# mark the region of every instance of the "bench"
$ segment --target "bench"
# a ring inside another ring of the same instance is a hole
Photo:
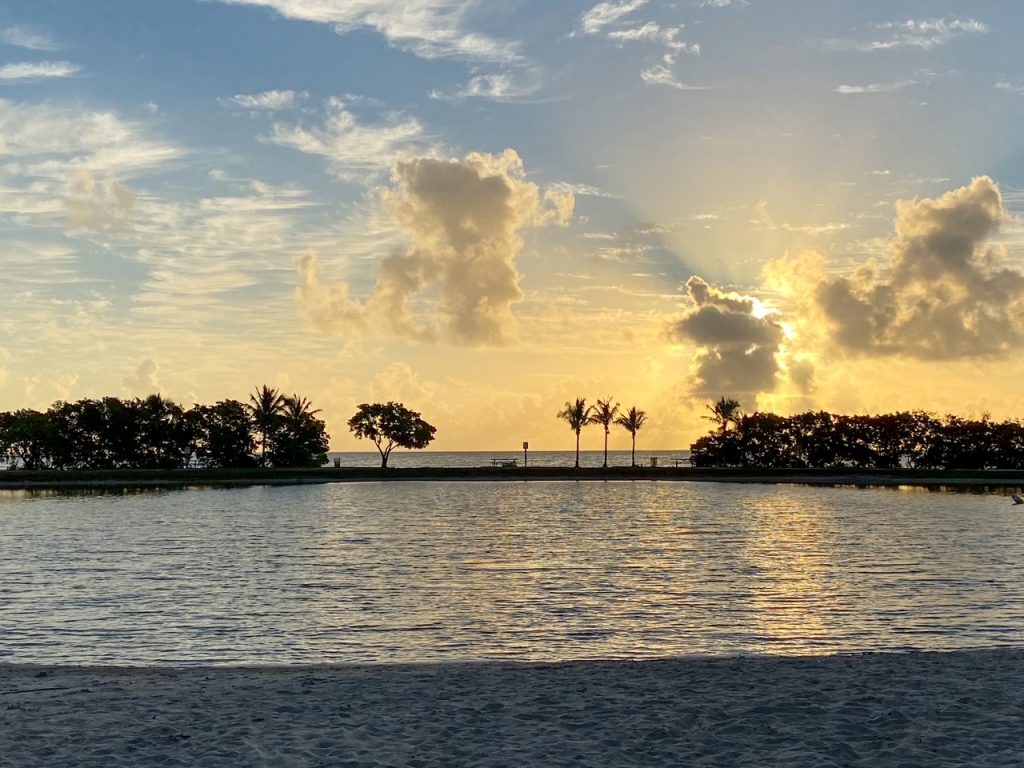
[[[518,466],[518,459],[491,458],[491,467],[514,468]]]

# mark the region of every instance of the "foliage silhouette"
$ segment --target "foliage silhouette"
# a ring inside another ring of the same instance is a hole
[[[252,418],[260,438],[260,466],[267,466],[268,459],[267,454],[272,441],[272,437],[285,404],[285,397],[277,390],[264,385],[251,394],[249,407]]]
[[[271,463],[277,467],[323,465],[329,437],[308,400],[295,396],[282,400],[280,412],[258,428],[251,414],[253,408],[235,400],[224,400],[212,406],[197,404],[186,411],[180,405],[158,394],[139,399],[124,400],[112,397],[55,403],[46,413],[28,410],[0,413],[0,462],[24,469],[170,469],[194,467],[249,467]],[[270,451],[257,460],[254,430],[259,433],[263,447]]]
[[[625,429],[630,433],[632,438],[631,461],[631,466],[636,466],[635,456],[636,448],[636,438],[637,432],[641,429],[647,418],[646,412],[633,406],[626,412],[620,415],[615,419],[615,423]]]
[[[823,412],[807,412],[788,417],[761,412],[741,416],[699,439],[691,447],[691,463],[698,467],[745,467],[894,469],[902,467],[951,470],[1024,469],[1024,426],[1017,420],[993,422],[986,415],[976,421],[949,414],[943,418],[919,411],[874,415],[842,415]]]
[[[256,450],[256,442],[253,436],[254,426],[248,406],[236,400],[223,400],[211,406],[197,404],[185,414],[192,440],[192,450],[197,462],[204,467],[229,468],[244,468],[257,466],[258,462],[254,455]]]
[[[380,467],[387,468],[389,456],[394,448],[419,449],[425,448],[434,438],[436,428],[422,419],[419,413],[408,409],[402,403],[388,402],[389,403],[360,404],[355,414],[348,422],[348,426],[357,438],[372,440],[380,453],[382,462]]]
[[[565,420],[574,432],[576,436],[575,468],[579,468],[580,435],[583,427],[590,423],[590,418],[593,408],[586,406],[585,398],[578,398],[572,403],[566,402],[564,408],[556,414],[557,418]]]
[[[284,398],[281,411],[274,423],[271,442],[272,448],[269,458],[273,466],[311,467],[320,466],[326,463],[328,445],[324,422],[314,417],[321,411],[312,408],[310,401],[296,394]]]
[[[714,421],[718,426],[720,432],[724,433],[727,431],[730,424],[736,424],[741,416],[740,403],[736,399],[727,398],[723,396],[717,402],[704,406],[712,415],[701,417],[707,420]]]
[[[603,426],[604,434],[604,458],[602,467],[607,469],[608,463],[608,440],[610,429],[610,425],[614,423],[619,411],[619,404],[613,402],[612,396],[608,396],[605,400],[598,399],[592,408],[589,418],[589,423],[598,424]]]

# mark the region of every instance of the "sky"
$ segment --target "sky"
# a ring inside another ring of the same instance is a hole
[[[735,396],[747,410],[877,412],[907,409],[1007,418],[1024,416],[1024,152],[1018,136],[1024,117],[1023,7],[1007,2],[782,0],[501,0],[7,0],[0,9],[0,411],[89,397],[163,394],[185,404],[241,398],[263,383],[310,398],[323,411],[335,450],[361,449],[344,424],[360,402],[400,400],[437,427],[437,450],[572,449],[575,437],[554,415],[568,399],[612,397],[649,413],[638,444],[649,449],[684,448],[711,426],[701,418],[708,400]],[[600,449],[603,435],[595,426],[584,432],[583,448]],[[629,436],[617,429],[611,447],[629,448]]]

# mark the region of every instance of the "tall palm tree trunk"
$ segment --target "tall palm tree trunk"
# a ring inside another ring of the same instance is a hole
[[[631,462],[631,466],[636,467],[635,454],[635,450],[636,434],[634,431],[632,434],[632,441]]]
[[[604,440],[604,457],[603,468],[608,468],[608,443],[609,431],[606,425],[605,429]]]
[[[579,449],[580,439],[580,432],[578,429],[576,432],[576,449],[575,464],[575,468],[580,468],[579,459],[579,455],[580,447]]]

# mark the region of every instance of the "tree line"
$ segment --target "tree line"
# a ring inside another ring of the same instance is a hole
[[[572,402],[566,402],[564,408],[556,414],[557,418],[564,420],[574,432],[576,437],[575,467],[579,469],[580,438],[582,429],[591,424],[602,426],[604,434],[604,456],[603,467],[608,468],[608,442],[611,425],[618,425],[630,433],[632,438],[631,463],[635,467],[636,438],[637,432],[641,429],[647,418],[646,412],[633,406],[628,411],[620,412],[620,405],[613,400],[612,395],[604,399],[598,399],[594,405],[587,406],[585,398],[577,398]]]
[[[893,469],[903,467],[927,469],[1024,469],[1024,424],[1017,420],[997,422],[984,415],[981,419],[966,419],[952,414],[941,417],[922,411],[905,411],[872,416],[832,414],[824,411],[803,413],[787,417],[765,412],[743,414],[737,401],[724,397],[707,407],[715,428],[691,445],[691,463],[698,467],[744,467]]]
[[[188,409],[156,393],[144,398],[125,399],[110,397],[56,403],[44,412],[28,409],[0,413],[0,460],[12,467],[29,469],[173,469],[178,468],[313,467],[325,464],[329,437],[324,423],[307,399],[264,386],[254,392],[247,403],[229,399],[211,405],[197,404]]]

